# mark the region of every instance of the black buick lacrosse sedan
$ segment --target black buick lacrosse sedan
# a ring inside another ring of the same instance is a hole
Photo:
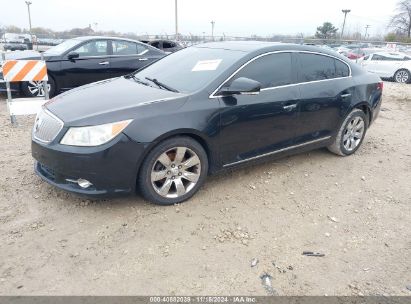
[[[271,157],[279,157],[326,146],[332,152],[342,156],[353,154],[361,145],[367,129],[377,116],[380,108],[383,84],[378,76],[368,73],[354,63],[336,53],[310,46],[254,42],[221,42],[204,44],[176,52],[132,74],[86,85],[57,96],[45,105],[37,116],[32,135],[32,155],[36,159],[35,172],[46,181],[62,189],[86,195],[101,196],[134,192],[138,189],[147,200],[164,205],[183,202],[197,192],[208,175],[225,169]]]

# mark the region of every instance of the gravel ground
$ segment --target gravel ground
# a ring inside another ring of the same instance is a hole
[[[385,84],[382,112],[368,133],[362,147],[355,155],[345,158],[338,157],[322,149],[209,178],[198,194],[188,202],[178,206],[162,207],[151,205],[137,196],[108,200],[87,200],[56,189],[43,182],[33,174],[33,162],[30,152],[30,131],[34,117],[18,118],[20,125],[15,128],[10,126],[4,100],[0,100],[0,295],[140,295],[167,294],[190,295],[264,295],[268,294],[291,295],[411,295],[406,286],[411,285],[411,182],[411,85]],[[302,256],[306,250],[324,253],[324,257]],[[262,285],[270,281],[272,288]]]

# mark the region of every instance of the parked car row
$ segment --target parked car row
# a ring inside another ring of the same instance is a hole
[[[321,45],[321,47],[329,50],[333,50],[338,53],[350,59],[355,61],[368,71],[374,73],[383,78],[393,80],[400,83],[411,83],[411,51],[410,54],[400,52],[388,51],[381,48],[373,47],[368,44],[362,44],[356,45],[352,44],[350,45],[338,46],[333,48],[326,45]],[[408,48],[404,46],[395,48],[401,49],[407,52]]]
[[[368,71],[376,74],[382,78],[389,78],[399,83],[411,83],[411,56],[402,53],[388,52],[378,52],[366,56],[360,59],[358,63],[362,66]]]

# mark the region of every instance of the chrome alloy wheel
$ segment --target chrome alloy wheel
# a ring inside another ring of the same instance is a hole
[[[28,81],[27,87],[31,95],[37,97],[44,97],[44,89],[43,82],[39,81],[30,81],[29,83]],[[48,91],[50,92],[50,84],[47,84]]]
[[[175,147],[161,154],[155,162],[151,171],[151,183],[156,192],[163,197],[170,198],[176,198],[186,194],[194,188],[200,177],[201,171],[201,162],[197,154],[189,148],[183,147]]]
[[[398,71],[395,76],[395,80],[399,83],[407,83],[409,80],[409,73],[407,71],[403,70],[399,71]]]
[[[365,125],[364,120],[360,117],[357,116],[352,119],[347,125],[345,130],[344,131],[343,140],[343,144],[346,150],[349,151],[353,151],[360,143],[364,134],[365,130]]]

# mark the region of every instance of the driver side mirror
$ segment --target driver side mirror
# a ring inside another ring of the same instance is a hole
[[[242,77],[235,79],[229,86],[221,88],[217,95],[227,96],[234,95],[248,95],[259,94],[259,93],[261,89],[261,83],[257,81],[245,77]]]
[[[68,59],[71,60],[75,60],[73,59],[79,58],[79,54],[76,52],[70,52],[68,55]]]

